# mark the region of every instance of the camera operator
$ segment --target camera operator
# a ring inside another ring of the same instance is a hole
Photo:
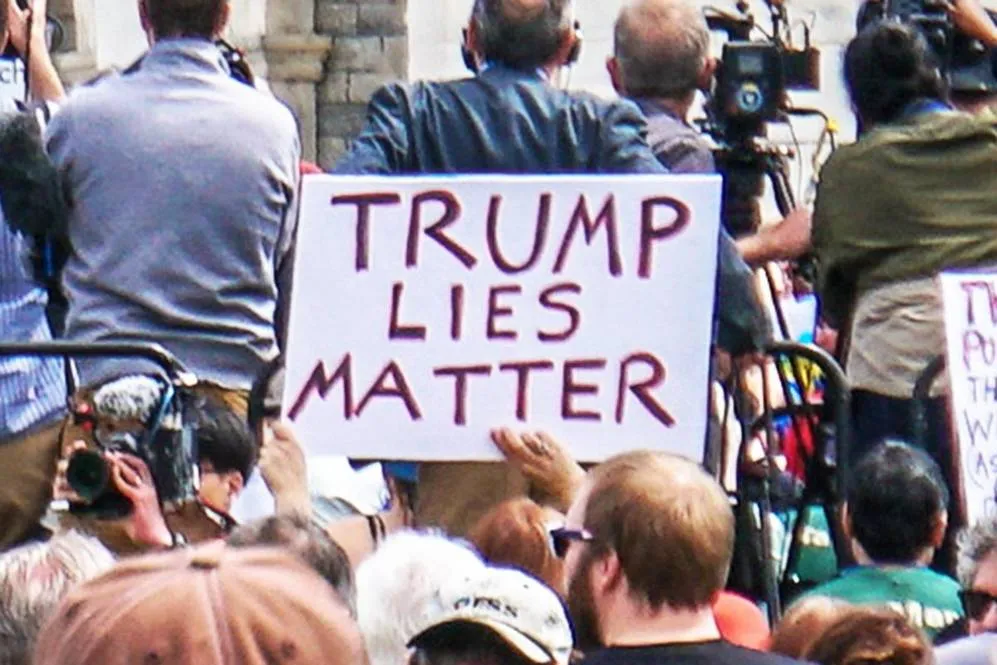
[[[236,80],[215,41],[224,32],[232,9],[230,0],[138,0],[138,12],[152,48],[140,61],[120,75],[112,75],[75,91],[47,128],[47,146],[67,185],[72,210],[67,240],[72,250],[62,272],[62,285],[70,304],[66,319],[66,339],[79,342],[140,340],[161,343],[221,399],[243,415],[254,375],[277,353],[290,285],[300,148],[296,125],[289,110],[270,96]],[[78,362],[83,387],[115,376],[158,370],[139,360],[89,359]]]
[[[876,22],[865,29],[847,46],[844,65],[846,84],[865,131],[856,144],[836,150],[822,171],[814,215],[814,243],[820,266],[819,287],[827,320],[851,335],[843,356],[851,383],[855,437],[851,453],[853,461],[885,437],[913,440],[911,397],[915,381],[929,361],[945,349],[941,298],[935,277],[945,269],[989,267],[997,262],[997,200],[993,195],[997,182],[993,159],[997,145],[997,118],[992,114],[971,115],[955,111],[948,105],[946,86],[927,44],[916,28],[894,22]],[[925,407],[929,428],[925,446],[947,474],[952,468],[943,386],[938,385]]]
[[[57,359],[0,357],[0,549],[6,549],[31,536],[51,499],[51,476],[58,453],[58,422],[64,410],[65,388],[61,362]],[[22,342],[47,340],[51,335],[45,317],[46,291],[33,281],[23,261],[26,239],[12,230],[4,214],[0,214],[0,328],[4,340]],[[35,97],[42,102],[55,102],[62,98],[63,90],[49,56],[44,36],[45,0],[36,0],[33,12],[20,9],[13,0],[0,0],[0,53],[5,49],[9,39],[19,53],[26,53],[30,31],[31,55],[29,66]],[[0,159],[5,182],[0,192],[5,213],[21,213],[36,175],[47,167],[39,140],[34,141],[35,154],[14,153],[11,143],[24,144],[21,140],[8,141],[24,123],[12,103],[8,107],[0,100]]]
[[[614,54],[606,64],[614,87],[619,94],[636,102],[648,119],[648,140],[659,161],[671,171],[677,173],[716,173],[711,147],[689,123],[688,118],[698,90],[709,90],[716,68],[716,62],[709,56],[710,34],[700,7],[686,0],[633,0],[619,13],[614,32]],[[799,208],[778,224],[765,226],[756,233],[736,240],[737,250],[748,264],[758,264],[774,260],[797,258],[806,252],[810,243],[810,214]]]

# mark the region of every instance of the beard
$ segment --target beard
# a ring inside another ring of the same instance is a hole
[[[567,604],[573,628],[576,649],[588,653],[603,648],[599,619],[596,609],[590,574],[594,559],[589,552],[585,552],[572,577],[568,582]]]

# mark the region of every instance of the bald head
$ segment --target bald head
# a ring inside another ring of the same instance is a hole
[[[476,52],[485,63],[499,64],[522,71],[563,64],[556,61],[567,40],[571,39],[571,19],[569,9],[572,0],[475,0],[472,18]]]
[[[631,0],[621,12],[615,25],[614,38],[614,53],[621,92],[632,97],[653,97],[678,98],[688,95],[697,89],[709,56],[709,32],[702,11],[689,0]]]

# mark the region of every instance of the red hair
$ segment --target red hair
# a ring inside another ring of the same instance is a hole
[[[539,579],[563,596],[564,585],[562,562],[556,557],[551,546],[546,514],[543,508],[528,498],[517,498],[505,501],[486,513],[470,531],[468,539],[489,564],[517,568]]]

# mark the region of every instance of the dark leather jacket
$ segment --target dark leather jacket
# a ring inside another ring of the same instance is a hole
[[[366,127],[333,171],[337,173],[364,174],[443,173],[658,173],[663,171],[647,146],[645,120],[637,107],[626,101],[609,102],[587,95],[560,90],[548,83],[540,74],[493,66],[477,77],[455,81],[389,85],[377,91],[370,102]]]

